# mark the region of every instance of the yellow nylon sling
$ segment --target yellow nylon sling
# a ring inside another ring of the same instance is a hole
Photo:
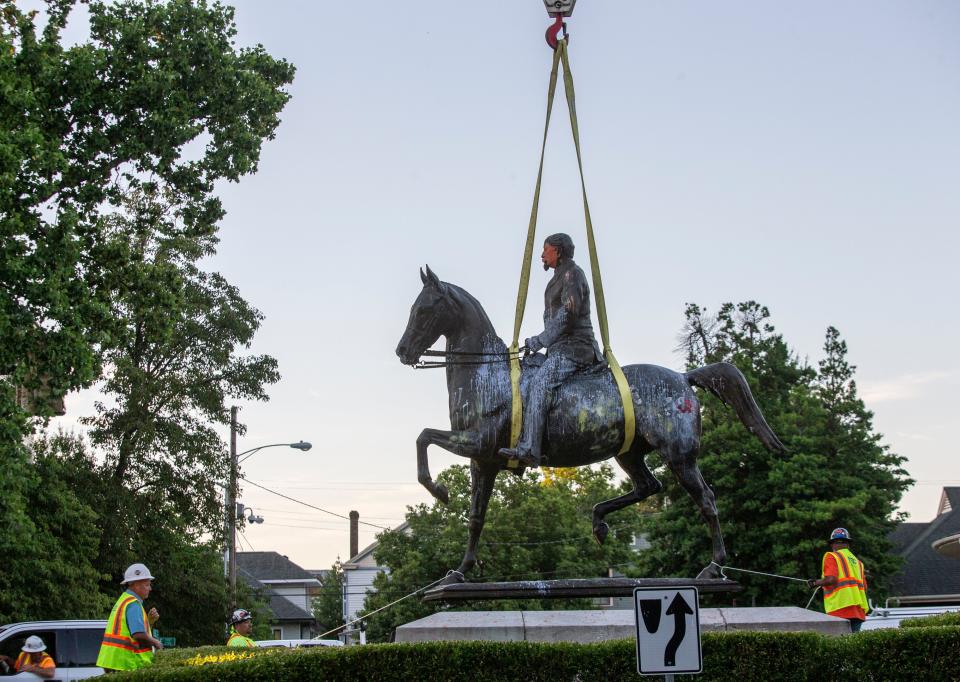
[[[516,307],[514,331],[511,346],[511,390],[512,394],[511,447],[516,447],[520,437],[522,422],[522,403],[520,392],[519,336],[529,285],[530,264],[532,260],[546,143],[558,75],[558,63],[562,61],[565,91],[580,174],[593,285],[604,355],[619,390],[624,413],[624,439],[618,455],[629,451],[635,436],[635,418],[631,390],[610,346],[607,316],[594,234],[585,185],[575,103],[575,94],[567,50],[567,38],[559,40],[554,54],[548,90],[548,102],[541,155],[523,260]],[[518,464],[516,460],[510,460],[507,465],[515,468]]]

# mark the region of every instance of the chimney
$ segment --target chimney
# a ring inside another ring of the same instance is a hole
[[[350,519],[350,557],[354,557],[359,553],[358,538],[359,512],[355,511],[350,511],[349,515]]]

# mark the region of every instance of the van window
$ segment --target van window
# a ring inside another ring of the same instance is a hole
[[[23,644],[29,636],[36,635],[40,637],[46,646],[45,652],[48,654],[59,664],[57,656],[57,641],[55,631],[33,630],[22,630],[4,640],[0,645],[0,654],[6,655],[15,660],[21,653]]]

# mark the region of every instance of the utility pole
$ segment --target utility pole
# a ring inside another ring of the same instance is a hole
[[[228,484],[226,505],[227,523],[227,539],[229,555],[228,567],[230,598],[230,610],[233,611],[237,606],[237,600],[236,579],[237,575],[236,546],[237,515],[236,508],[238,469],[237,444],[237,418],[238,410],[237,406],[231,406],[230,438],[230,479]]]

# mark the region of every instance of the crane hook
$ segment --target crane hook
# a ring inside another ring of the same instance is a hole
[[[566,22],[564,23],[562,14],[558,14],[555,19],[554,23],[552,24],[546,29],[545,38],[548,45],[551,49],[556,50],[560,36],[559,35],[562,30],[563,34],[563,38],[569,39]]]

